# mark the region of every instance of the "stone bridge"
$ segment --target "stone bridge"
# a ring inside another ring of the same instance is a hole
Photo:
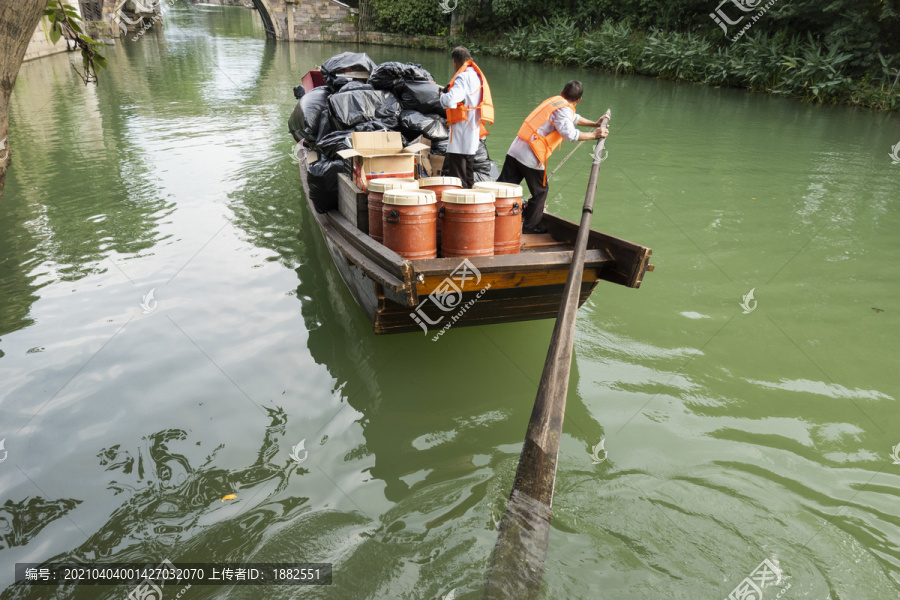
[[[360,41],[357,28],[357,11],[337,0],[244,0],[248,4],[252,4],[259,14],[268,35],[273,38],[291,41]],[[159,12],[159,5],[172,0],[77,0],[85,20],[91,22],[90,30],[102,32],[101,37],[118,37],[121,32],[119,25],[123,19],[116,16],[120,9],[124,9],[127,23],[138,15],[150,16],[141,10],[141,6],[150,7],[151,12]]]
[[[251,0],[262,20],[268,35],[277,39],[292,41],[358,41],[358,35],[356,10],[337,0]]]

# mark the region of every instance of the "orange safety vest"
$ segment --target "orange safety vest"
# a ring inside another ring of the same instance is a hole
[[[481,81],[482,99],[477,107],[467,107],[464,102],[459,102],[456,107],[446,109],[448,127],[458,122],[467,121],[468,117],[468,111],[475,110],[480,110],[479,137],[484,139],[489,133],[490,125],[494,124],[494,109],[489,84],[478,66],[472,60],[467,60],[455,74],[447,87],[448,91],[454,86],[456,78],[470,66],[474,69]]]
[[[528,143],[540,163],[546,165],[547,160],[563,140],[562,135],[555,129],[545,136],[537,133],[538,129],[550,120],[551,113],[568,106],[575,112],[575,104],[571,103],[561,96],[554,96],[541,103],[525,120],[517,133],[517,137]]]

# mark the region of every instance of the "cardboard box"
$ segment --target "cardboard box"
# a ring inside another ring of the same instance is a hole
[[[429,176],[438,176],[443,175],[443,165],[445,158],[445,156],[431,154],[428,157],[431,169]]]
[[[441,155],[436,155],[431,153],[431,141],[421,135],[413,141],[413,144],[425,145],[426,149],[420,152],[420,158],[417,170],[417,179],[425,177],[438,176],[442,175],[442,170],[445,157]]]
[[[339,200],[339,212],[355,226],[364,233],[368,234],[369,229],[368,220],[368,204],[366,194],[357,186],[353,182],[350,176],[341,172],[338,176]]]
[[[428,149],[427,145],[414,143],[404,148],[402,144],[402,139],[399,132],[353,132],[351,136],[352,149],[338,152],[340,157],[351,159],[353,164],[353,181],[363,192],[367,191],[367,181],[377,178],[414,178],[416,170],[416,160],[419,153]]]

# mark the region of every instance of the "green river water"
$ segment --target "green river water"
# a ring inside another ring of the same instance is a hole
[[[177,4],[161,27],[107,49],[110,65],[97,86],[82,86],[64,54],[23,64],[12,99],[10,140],[15,152],[0,213],[0,598],[127,598],[129,587],[26,588],[14,585],[14,562],[332,562],[333,585],[321,587],[167,586],[164,599],[248,598],[411,599],[480,598],[499,519],[505,509],[553,321],[453,329],[434,343],[420,333],[376,337],[341,281],[305,204],[286,123],[301,75],[347,46],[268,42],[253,10]],[[881,600],[900,598],[900,342],[900,167],[888,155],[900,139],[900,117],[843,107],[813,106],[775,97],[476,56],[491,84],[498,116],[487,146],[499,164],[523,116],[573,77],[586,84],[579,113],[592,118],[610,107],[614,114],[594,214],[594,228],[653,248],[655,268],[638,291],[602,283],[580,312],[542,598],[625,600],[759,598],[732,594],[753,572],[764,599]],[[591,161],[586,144],[552,180],[548,209],[571,219],[579,216]],[[388,47],[363,47],[374,60],[420,61],[443,84],[453,71],[446,53]],[[767,560],[781,571],[774,579],[756,569]],[[574,146],[566,143],[551,161],[551,168]]]

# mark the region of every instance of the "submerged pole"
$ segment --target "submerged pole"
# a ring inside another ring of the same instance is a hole
[[[493,552],[484,596],[485,600],[515,599],[520,600],[536,598],[539,591],[548,549],[551,514],[560,440],[562,433],[584,262],[601,159],[606,139],[601,137],[596,147],[569,273],[565,285],[559,313],[555,324],[519,462],[514,484],[507,506],[507,510],[500,522],[498,539]],[[601,128],[610,119],[610,110],[601,120]]]

